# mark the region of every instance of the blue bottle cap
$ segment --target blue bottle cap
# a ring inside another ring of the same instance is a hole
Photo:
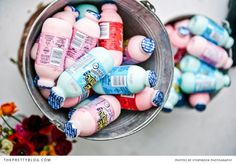
[[[185,36],[190,35],[190,31],[188,27],[186,27],[182,26],[178,28],[178,31],[181,36]]]
[[[70,122],[66,122],[64,125],[64,132],[67,137],[72,138],[76,138],[77,136],[77,130],[78,129],[74,128],[73,123],[69,121]]]
[[[157,106],[161,106],[164,100],[164,93],[162,91],[156,90],[155,93],[154,97],[153,95],[152,103],[153,105],[159,107]]]
[[[153,53],[155,49],[155,47],[156,45],[154,40],[150,38],[144,38],[141,43],[141,46],[144,52],[149,53]]]
[[[200,111],[204,111],[206,109],[206,105],[204,104],[197,104],[195,107],[196,110],[202,112]]]
[[[71,8],[72,12],[77,12],[78,14],[78,18],[80,14],[80,13],[74,6],[70,5],[67,6]]]
[[[162,108],[162,111],[166,113],[168,113],[172,112],[173,109],[169,108],[164,108],[166,107]]]
[[[94,17],[95,15],[95,17],[98,21],[101,17],[102,16],[98,13],[89,9],[85,11],[93,15]]]
[[[73,114],[76,110],[75,108],[70,108],[68,114],[68,119],[72,119],[71,118]]]
[[[53,87],[49,87],[43,86],[38,84],[39,77],[37,74],[33,80],[33,83],[35,87],[37,87],[41,89],[50,89]]]
[[[53,89],[55,88],[52,88],[50,92],[50,94],[48,98],[48,103],[52,108],[56,110],[62,107],[62,105],[65,99],[61,96],[57,95],[57,94]]]
[[[35,87],[38,87],[38,83],[39,77],[37,74],[33,80],[33,83]]]
[[[157,82],[157,74],[153,71],[149,71],[148,75],[148,79],[149,85],[151,88],[156,86]]]

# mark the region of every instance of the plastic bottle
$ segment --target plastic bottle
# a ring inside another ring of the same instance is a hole
[[[208,75],[213,74],[216,72],[217,72],[219,71],[210,65],[193,56],[189,55],[185,55],[187,56],[184,56],[179,65],[182,72],[190,72],[195,73]]]
[[[69,5],[65,7],[64,10],[65,11],[59,12],[57,13],[52,16],[53,18],[57,18],[63,20],[67,22],[71,25],[71,27],[73,26],[75,22],[77,17],[79,16],[79,12],[74,7],[70,5]]]
[[[77,110],[73,113],[70,120],[64,124],[64,131],[67,137],[74,138],[78,136],[89,136],[97,132],[118,118],[119,114],[120,116],[121,109],[119,101],[113,96],[109,95],[104,95],[99,97]]]
[[[174,64],[178,64],[186,54],[187,50],[186,52],[186,49],[178,49],[176,53],[174,55]]]
[[[55,85],[55,81],[62,72],[63,72],[64,68],[64,62],[66,54],[68,49],[69,43],[72,33],[72,27],[71,22],[67,21],[70,20],[75,19],[76,15],[72,12],[66,11],[58,13],[61,15],[65,14],[66,16],[65,21],[62,16],[61,19],[55,18],[48,18],[43,24],[42,30],[40,36],[39,44],[35,64],[35,68],[36,72],[39,77],[38,83],[39,87],[50,88],[54,86]]]
[[[75,97],[70,97],[66,98],[62,107],[65,108],[70,108],[75,106],[81,102],[83,101],[90,96],[92,92],[91,91],[93,90],[90,90],[86,92],[79,96]],[[47,101],[50,94],[50,89],[40,89],[40,92],[43,97],[44,97]]]
[[[183,49],[186,48],[186,47],[190,40],[191,36],[191,34],[188,28],[189,21],[188,19],[184,19],[184,20],[179,21],[174,24],[174,30],[171,34],[171,42],[173,45],[175,47]]]
[[[107,74],[113,68],[114,62],[112,57],[109,52],[109,51],[104,48],[100,47],[96,47],[83,56],[73,65],[67,69],[60,75],[58,80],[57,82],[57,86],[52,88],[48,101],[49,105],[54,109],[58,109],[63,105],[65,98],[70,97],[76,97],[84,93],[88,90],[92,88],[93,85]]]
[[[73,27],[73,31],[69,48],[66,58],[65,63],[65,68],[67,68],[74,64],[78,59],[89,51],[96,46],[98,42],[98,38],[100,37],[100,28],[98,24],[98,20],[100,19],[100,15],[90,10],[89,10],[85,13],[85,17],[81,19],[80,19],[75,23]]]
[[[228,33],[224,28],[220,26],[215,22],[211,19],[201,15],[196,15],[190,19],[189,26],[190,31],[194,34],[196,35],[200,35],[202,36],[213,43],[217,45],[222,46],[226,48],[231,48],[234,43],[234,41],[232,37],[230,37]]]
[[[174,74],[173,81],[169,95],[169,96],[162,110],[162,111],[167,112],[172,112],[172,111],[174,107],[177,103],[178,101],[182,99],[183,96],[181,92],[180,93],[180,88],[181,74],[180,70],[176,67],[174,67]]]
[[[111,2],[109,3],[105,3],[102,7],[101,19],[100,19],[99,23],[101,31],[101,33],[99,41],[99,46],[103,47],[109,50],[113,56],[115,64],[115,66],[117,66],[121,65],[123,57],[123,22],[120,16],[117,12],[117,6]]]
[[[191,94],[189,97],[189,102],[193,108],[194,107],[197,111],[204,111],[206,109],[206,105],[210,102],[210,97],[209,93],[193,93],[195,94]]]
[[[32,49],[31,47],[31,52],[30,53],[31,59],[36,60],[37,52],[38,51],[39,39],[40,38],[39,36],[33,45]]]
[[[184,48],[178,48],[172,44],[171,45],[172,53],[172,54],[174,58],[174,64],[178,64],[181,60],[182,58],[186,53],[186,49]],[[166,29],[171,43],[174,41],[172,40],[174,40],[172,36],[174,32],[174,27],[171,25],[169,24],[165,26]]]
[[[150,70],[146,71],[141,67],[136,65],[128,65],[126,66],[119,66],[113,67],[111,71],[102,79],[97,83],[94,85],[93,89],[96,93],[101,94],[126,94],[126,95],[140,92],[141,91],[146,87],[152,87],[156,86],[157,82],[157,76],[155,72],[151,71]]]
[[[79,15],[78,19],[81,19],[85,17],[85,12],[86,14],[87,10],[95,11],[93,12],[99,13],[99,12],[96,6],[91,4],[81,4],[77,6],[76,5],[77,12],[78,10],[80,14]]]
[[[124,45],[125,45],[124,49],[123,64],[127,65],[128,64],[137,64],[145,61],[150,58],[154,51],[156,45],[154,40],[150,38],[141,35],[138,35],[131,37],[129,40],[125,41]]]
[[[227,69],[231,67],[233,63],[233,60],[229,57],[228,56],[227,52],[222,48],[213,44],[202,37],[198,36],[194,36],[190,41],[187,47],[187,50],[190,54],[195,56],[209,64],[217,68],[222,68]]]
[[[200,74],[196,74],[189,72],[182,74],[181,87],[182,91],[188,94],[192,93],[207,92],[212,93],[210,92],[215,92],[223,88],[224,87],[229,87],[231,82],[230,78],[228,75],[224,75],[218,71],[216,71],[215,74],[208,75]]]
[[[146,87],[145,89],[140,92],[136,94],[128,95],[116,95],[115,97],[117,98],[121,105],[121,108],[126,110],[137,111],[144,111],[149,109],[154,106],[156,107],[161,106],[164,100],[164,93],[158,90],[154,90],[153,88]]]

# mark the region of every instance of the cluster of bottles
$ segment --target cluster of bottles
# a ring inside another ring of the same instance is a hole
[[[57,13],[43,23],[41,34],[33,46],[31,52],[31,56],[35,61],[34,67],[37,75],[33,82],[39,89],[42,95],[48,102],[52,109],[58,110],[64,108],[69,108],[69,121],[64,124],[64,131],[67,136],[73,138],[79,136],[88,136],[95,133],[119,117],[122,109],[136,111],[144,111],[156,106],[161,106],[163,102],[164,96],[163,92],[153,88],[157,85],[157,75],[155,71],[147,70],[135,64],[143,62],[150,58],[155,50],[156,44],[154,40],[148,37],[140,35],[136,35],[123,42],[123,22],[121,17],[118,13],[116,4],[109,2],[102,5],[100,15],[98,8],[91,4],[81,4],[76,7],[70,6],[66,6],[63,11]]]
[[[175,66],[174,71],[174,77],[172,86],[168,100],[164,106],[163,111],[167,112],[171,112],[175,106],[181,106],[186,104],[187,96],[190,105],[200,111],[206,110],[206,106],[209,102],[212,95],[224,87],[230,87],[230,78],[226,72],[232,66],[233,62],[227,53],[227,49],[231,48],[234,43],[234,41],[227,31],[221,26],[208,17],[201,15],[195,15],[189,19],[185,19],[168,24],[165,26],[170,39]]]

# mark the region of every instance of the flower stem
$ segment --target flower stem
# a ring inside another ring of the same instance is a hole
[[[11,117],[20,123],[21,123],[21,120],[16,117],[12,115],[9,117]]]
[[[1,116],[2,119],[6,124],[9,128],[13,130],[13,129],[7,122],[3,116]]]

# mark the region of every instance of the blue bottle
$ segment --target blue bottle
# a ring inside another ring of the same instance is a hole
[[[181,73],[179,69],[176,66],[174,69],[174,74],[172,86],[170,91],[169,96],[162,110],[162,111],[167,112],[172,112],[172,111],[174,107],[178,102],[183,100],[183,95],[180,90]]]
[[[127,95],[140,92],[141,91],[146,87],[155,87],[157,83],[157,76],[155,72],[150,70],[146,71],[141,67],[136,65],[127,65],[125,66],[116,66],[102,79],[97,83],[95,85],[93,88],[94,91],[99,94],[120,94]]]
[[[67,69],[60,75],[56,86],[52,88],[48,100],[49,105],[54,109],[59,109],[63,105],[65,98],[70,97],[76,97],[91,89],[93,86],[109,72],[110,72],[114,65],[113,57],[110,55],[109,51],[104,48],[100,47],[96,47],[83,56],[74,64]]]
[[[205,92],[209,92],[209,93],[218,91],[224,87],[229,87],[231,82],[230,78],[228,75],[224,75],[218,71],[213,74],[208,75],[200,74],[195,74],[191,72],[189,72],[182,74],[181,85],[180,85],[183,92],[188,93],[186,94],[194,93]]]
[[[208,75],[213,74],[218,71],[217,69],[204,62],[199,59],[195,57],[190,55],[185,55],[187,56],[184,56],[182,60],[180,62],[180,69],[183,73],[188,72],[190,72],[195,73]]]
[[[226,48],[231,48],[234,43],[234,39],[231,37],[230,37],[228,32],[222,27],[212,20],[204,16],[200,15],[195,15],[197,16],[192,17],[189,23],[189,28],[192,33],[196,35],[200,35],[213,43],[217,45],[222,46]]]

